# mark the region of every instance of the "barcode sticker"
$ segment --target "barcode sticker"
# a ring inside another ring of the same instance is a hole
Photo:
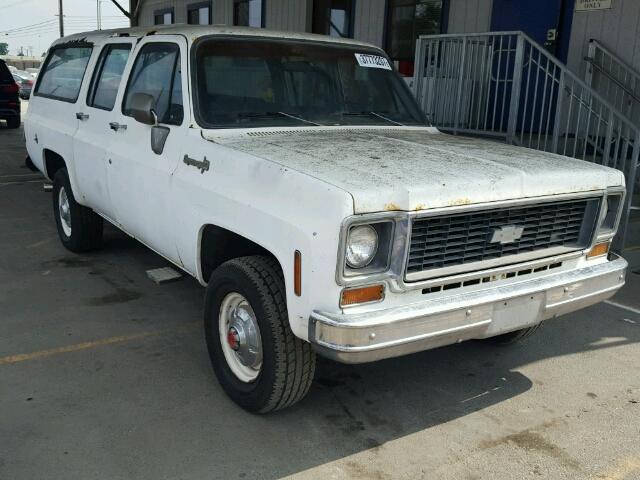
[[[382,56],[367,54],[360,54],[356,53],[355,56],[358,63],[361,67],[376,68],[388,70],[392,70],[391,66],[386,58]]]

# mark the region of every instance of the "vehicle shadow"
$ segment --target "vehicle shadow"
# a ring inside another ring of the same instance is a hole
[[[319,359],[315,382],[306,398],[293,408],[265,416],[250,415],[231,402],[214,379],[200,328],[183,329],[175,335],[151,337],[149,341],[124,343],[112,358],[104,348],[82,360],[78,356],[60,357],[59,364],[73,372],[56,375],[40,369],[38,362],[25,364],[46,390],[46,378],[55,378],[55,386],[66,393],[52,396],[51,409],[40,407],[46,421],[36,427],[51,436],[44,446],[73,444],[83,458],[68,456],[67,469],[100,468],[94,463],[104,460],[103,468],[115,472],[112,478],[280,478],[355,454],[503,403],[541,385],[546,378],[529,378],[522,367],[543,360],[640,342],[640,327],[620,321],[620,315],[605,304],[547,322],[537,334],[519,345],[501,349],[483,342],[470,342],[370,364],[343,365]],[[156,329],[160,313],[180,325],[202,318],[203,289],[194,280],[186,279],[161,289],[147,282],[141,269],[161,266],[166,262],[145,247],[111,227],[106,228],[105,249],[82,256],[82,267],[65,276],[67,282],[94,281],[90,270],[109,276],[137,273],[131,284],[143,294],[138,302],[100,308],[103,316],[118,315],[123,317],[139,315],[149,317],[143,324]],[[40,190],[24,188],[13,195],[31,192],[34,202],[15,202],[16,210],[52,220],[49,200],[40,200]],[[25,260],[34,264],[70,255],[54,243]],[[91,388],[98,392],[90,404],[87,395]],[[16,444],[34,446],[32,437]],[[68,301],[76,305],[83,301],[79,297]],[[87,470],[80,469],[82,476],[66,478],[85,478]],[[88,271],[85,278],[76,271]]]
[[[610,305],[597,305],[587,310],[546,322],[536,335],[517,345],[500,347],[481,341],[473,341],[403,357],[363,365],[343,365],[319,358],[315,382],[306,398],[294,407],[265,416],[247,414],[225,397],[208,367],[208,360],[203,343],[191,350],[198,371],[190,381],[209,382],[207,398],[196,402],[193,414],[172,425],[171,432],[177,449],[194,460],[194,469],[198,471],[207,463],[215,465],[222,478],[280,478],[383,445],[387,442],[460,418],[521,395],[537,385],[542,386],[546,379],[531,379],[521,372],[522,367],[541,360],[625,345],[640,343],[640,329],[613,316]],[[136,241],[113,238],[114,246],[122,252],[140,248]],[[206,449],[194,449],[192,431],[198,431],[198,438],[212,438]],[[253,452],[239,462],[236,452]],[[192,289],[200,289],[194,282]]]

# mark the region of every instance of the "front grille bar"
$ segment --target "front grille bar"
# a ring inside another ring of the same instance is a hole
[[[600,197],[563,200],[532,204],[524,204],[434,216],[417,217],[412,222],[409,248],[405,274],[408,281],[476,270],[560,254],[588,247],[595,231],[600,204]]]

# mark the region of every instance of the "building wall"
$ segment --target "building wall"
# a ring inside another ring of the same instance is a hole
[[[311,31],[311,24],[312,0],[268,0],[266,3],[266,14],[265,19],[266,27],[272,29],[299,32]]]
[[[295,31],[309,31],[311,27],[311,8],[312,0],[268,0],[266,3],[265,20],[267,28],[280,30]],[[192,3],[199,3],[200,0],[143,0],[138,19],[140,25],[154,25],[154,11],[166,8],[174,8],[176,23],[187,23],[187,6]],[[233,0],[212,0],[212,23],[219,25],[231,25],[233,21]]]
[[[582,12],[574,12],[569,50],[568,67],[583,77],[586,66],[583,59],[587,54],[589,40],[593,38],[598,40],[636,70],[640,72],[640,0],[613,0],[611,10],[605,10]]]
[[[233,22],[233,0],[213,0],[212,11],[212,23],[215,25],[231,25]]]
[[[449,20],[447,33],[471,33],[486,32],[490,30],[493,0],[450,0],[449,7]]]
[[[266,0],[265,20],[267,28],[292,31],[311,31],[313,0]],[[490,23],[492,0],[450,0],[448,31],[454,33],[488,31]],[[386,0],[356,0],[355,5],[354,30],[354,38],[383,47],[386,18]],[[140,25],[153,25],[154,11],[174,7],[176,23],[186,23],[186,6],[191,3],[196,3],[200,0],[139,0],[143,2],[140,8],[138,21]],[[228,25],[233,24],[233,0],[212,0],[212,23]]]
[[[382,48],[384,41],[384,32],[386,17],[386,0],[356,0],[355,8],[354,27],[354,37],[359,40],[371,43]]]

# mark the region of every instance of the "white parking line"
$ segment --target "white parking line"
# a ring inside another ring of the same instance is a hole
[[[638,309],[628,306],[615,302],[607,300],[604,303],[617,307],[636,314],[640,315],[640,309]]]
[[[0,186],[12,185],[28,183],[44,183],[44,179],[39,179],[37,180],[28,180],[9,182],[0,182]]]

